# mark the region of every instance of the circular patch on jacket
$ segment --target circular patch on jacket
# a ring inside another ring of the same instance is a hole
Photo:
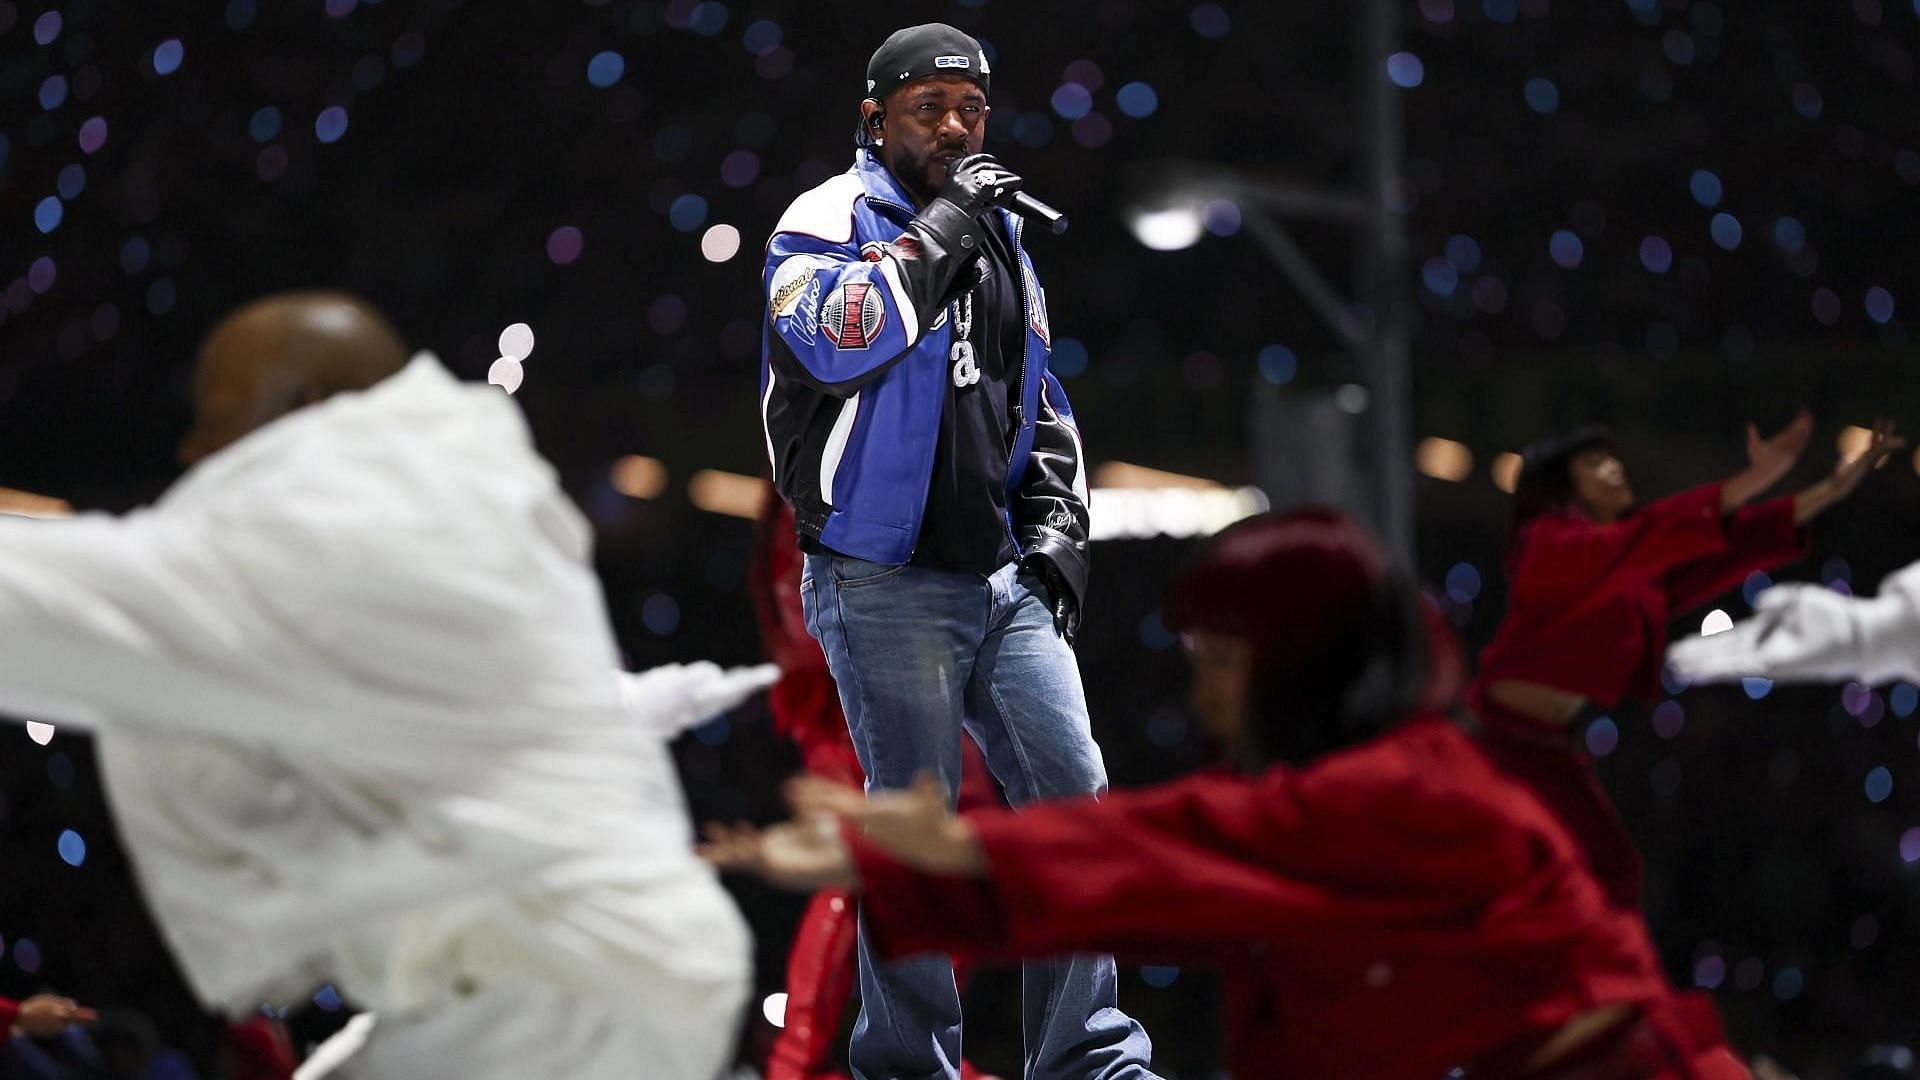
[[[885,322],[886,312],[872,282],[849,282],[838,287],[821,303],[819,321],[822,332],[841,350],[866,349],[876,340]]]

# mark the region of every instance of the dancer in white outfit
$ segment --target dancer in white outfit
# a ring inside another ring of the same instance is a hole
[[[194,393],[200,424],[184,452],[199,463],[153,507],[127,516],[38,521],[0,517],[0,709],[97,730],[110,799],[150,905],[200,998],[235,1013],[306,995],[328,980],[380,1021],[345,1075],[387,1078],[712,1078],[728,1063],[749,986],[750,940],[736,909],[689,846],[692,831],[664,742],[682,727],[741,701],[771,675],[697,665],[624,676],[589,557],[590,531],[534,450],[518,410],[497,388],[458,383],[427,353],[409,359],[386,320],[361,301],[337,294],[287,294],[250,305],[216,328],[202,354]]]
[[[1868,683],[1920,679],[1920,562],[1887,576],[1874,597],[1847,597],[1813,584],[1785,584],[1772,587],[1756,598],[1755,615],[1720,633],[1677,642],[1669,651],[1668,662],[1691,681],[1728,681],[1755,676],[1789,682],[1858,681]]]

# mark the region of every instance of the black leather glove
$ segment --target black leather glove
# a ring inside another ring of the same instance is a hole
[[[956,159],[950,167],[948,181],[939,194],[970,216],[976,216],[993,207],[1002,205],[1024,185],[1022,178],[1008,169],[990,154],[980,153]]]
[[[1066,641],[1070,648],[1075,644],[1080,624],[1080,610],[1075,594],[1064,575],[1051,559],[1042,554],[1029,554],[1023,563],[1023,567],[1041,578],[1047,589],[1048,598],[1056,630]]]
[[[983,217],[988,210],[1020,189],[1022,181],[989,155],[977,154],[958,158],[949,169],[949,177],[939,196],[930,201],[914,218],[899,238],[881,250],[895,259],[906,291],[921,319],[921,331],[926,332],[941,315],[954,280],[978,256],[981,231],[999,226]]]

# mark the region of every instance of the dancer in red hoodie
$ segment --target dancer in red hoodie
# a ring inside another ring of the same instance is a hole
[[[807,774],[858,791],[865,781],[824,652],[807,631],[800,596],[803,557],[797,545],[791,508],[769,488],[756,529],[756,555],[748,578],[768,658],[780,668],[781,678],[769,691],[769,704],[777,733],[798,745]],[[788,954],[786,1019],[767,1061],[767,1080],[843,1080],[849,1075],[840,1063],[845,1047],[842,1031],[857,983],[855,901],[844,889],[822,889],[814,895],[799,924]],[[977,746],[965,738],[959,802],[963,810],[999,804],[989,770]],[[962,1080],[994,1080],[962,1061]],[[967,972],[956,970],[956,980],[964,987]]]
[[[948,817],[935,785],[861,801],[830,785],[798,780],[791,789],[801,820],[768,830],[712,829],[708,858],[795,885],[858,888],[874,936],[892,956],[939,949],[989,959],[1109,949],[1135,958],[1224,964],[1229,976],[1229,1062],[1237,1076],[1434,1078],[1460,1066],[1472,1077],[1738,1078],[1748,1073],[1725,1047],[1710,1005],[1668,984],[1638,912],[1611,904],[1575,840],[1528,788],[1503,777],[1456,721],[1450,706],[1460,684],[1457,654],[1410,582],[1387,568],[1381,549],[1349,520],[1328,511],[1299,511],[1254,519],[1227,530],[1175,586],[1166,614],[1187,640],[1194,673],[1192,704],[1235,767],[1105,798]],[[843,829],[820,828],[821,813],[844,819]]]
[[[1866,448],[1839,463],[1829,477],[1792,496],[1754,501],[1789,472],[1812,435],[1812,419],[1805,413],[1771,439],[1748,427],[1748,468],[1720,483],[1704,485],[1638,508],[1609,431],[1593,426],[1527,448],[1516,490],[1506,571],[1509,580],[1508,615],[1481,657],[1481,670],[1467,697],[1483,723],[1484,746],[1505,771],[1534,787],[1584,845],[1615,902],[1637,908],[1642,880],[1639,852],[1592,772],[1590,759],[1574,746],[1575,721],[1587,707],[1612,708],[1629,696],[1645,700],[1656,696],[1669,618],[1736,587],[1752,572],[1774,569],[1807,554],[1806,523],[1851,494],[1870,470],[1905,443],[1886,424],[1877,425]]]

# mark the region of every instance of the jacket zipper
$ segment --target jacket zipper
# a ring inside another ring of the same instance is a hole
[[[871,203],[901,212],[911,219],[914,215],[914,211],[907,207],[887,199],[878,197],[869,194],[864,197]]]
[[[915,211],[893,200],[876,196],[869,189],[864,196],[869,204],[890,209],[910,220],[915,216]],[[937,452],[937,446],[929,453],[923,473],[930,476],[934,457]],[[922,339],[915,348],[924,347],[928,339]],[[914,550],[909,556],[909,562],[918,549],[917,541]],[[948,330],[950,338],[952,333],[951,321],[949,321]],[[896,224],[896,228],[905,228]]]
[[[1024,390],[1029,364],[1027,344],[1027,330],[1031,320],[1031,298],[1028,293],[1027,276],[1021,261],[1021,239],[1025,220],[1017,214],[1009,214],[1012,224],[1013,271],[1019,278],[1022,303],[1021,313],[1022,323],[1020,338],[1022,345],[1020,363],[1011,398],[1013,405],[1014,437],[1008,448],[1005,476],[1011,477],[1018,441],[1025,427]],[[1008,491],[1009,503],[1003,522],[1010,542],[1014,548],[1017,560],[1024,558],[1025,553],[1015,533],[1012,522],[1012,505],[1013,493]],[[875,196],[870,192],[864,196],[870,203],[891,208],[911,216],[914,212],[891,200]]]

